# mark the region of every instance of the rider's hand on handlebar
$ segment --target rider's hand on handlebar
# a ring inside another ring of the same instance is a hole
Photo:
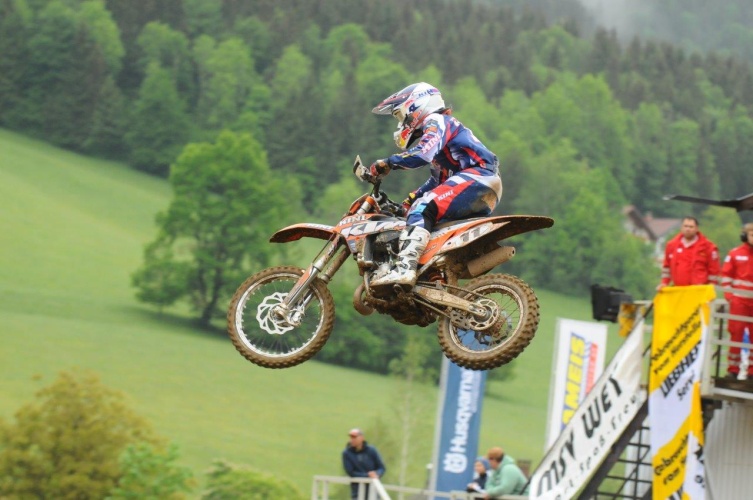
[[[391,165],[387,159],[379,159],[374,162],[370,167],[370,172],[373,177],[378,179],[384,177],[389,173],[391,169]]]
[[[354,173],[359,179],[365,182],[373,183],[381,179],[388,174],[391,169],[389,162],[385,159],[381,159],[376,161],[368,167],[359,163],[354,166]]]
[[[381,179],[389,173],[391,169],[389,162],[385,159],[380,159],[373,162],[369,168],[369,174],[373,180],[377,180]]]

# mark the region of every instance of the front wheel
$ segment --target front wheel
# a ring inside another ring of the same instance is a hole
[[[316,279],[296,304],[283,308],[283,302],[304,271],[295,267],[275,267],[261,271],[248,278],[238,289],[232,299],[228,314],[228,333],[235,348],[247,359],[253,363],[266,368],[285,368],[297,365],[311,358],[324,346],[334,326],[335,310],[334,302],[330,292],[322,281]]]
[[[537,297],[529,285],[515,276],[503,274],[494,274],[480,277],[470,281],[458,295],[474,303],[486,312],[486,317],[477,317],[463,311],[454,311],[439,322],[438,337],[441,348],[447,357],[456,364],[467,369],[478,370],[492,369],[508,363],[516,357],[528,346],[535,334],[539,320],[539,309]]]

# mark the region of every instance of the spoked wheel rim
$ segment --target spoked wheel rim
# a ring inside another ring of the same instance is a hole
[[[289,358],[306,349],[317,337],[325,320],[324,307],[324,299],[316,288],[311,288],[307,295],[283,316],[277,312],[299,276],[293,273],[275,275],[248,288],[241,296],[235,311],[234,322],[239,341],[250,351],[269,358]],[[289,322],[286,318],[294,320]]]
[[[483,306],[488,312],[488,316],[466,325],[450,324],[450,330],[452,339],[457,348],[470,353],[479,353],[492,351],[503,346],[514,338],[514,334],[520,329],[524,319],[524,305],[519,295],[508,287],[497,285],[487,285],[473,291],[484,296],[475,301],[479,305]],[[497,292],[489,296],[487,292]]]
[[[534,336],[539,322],[539,312],[538,301],[532,289],[522,280],[512,275],[494,274],[476,278],[463,287],[468,292],[461,295],[465,298],[472,301],[476,307],[486,312],[472,317],[461,311],[454,311],[439,322],[438,339],[444,353],[452,361],[461,367],[477,370],[491,369],[506,364],[519,355],[528,345]]]

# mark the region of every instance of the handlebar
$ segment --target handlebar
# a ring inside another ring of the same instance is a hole
[[[373,185],[372,196],[378,204],[381,210],[397,217],[405,217],[406,211],[402,204],[392,201],[385,192],[378,190],[382,181],[376,181]]]
[[[380,210],[384,211],[398,217],[404,217],[406,212],[401,203],[397,203],[389,199],[386,193],[380,190],[382,179],[378,178],[379,179],[369,180],[373,187],[371,194],[372,196],[379,206]],[[356,157],[353,167],[353,172],[355,173],[358,167],[363,165],[359,156]]]

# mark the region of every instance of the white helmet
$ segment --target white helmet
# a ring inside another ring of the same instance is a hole
[[[445,104],[438,89],[427,83],[423,82],[413,84],[389,96],[372,109],[372,113],[386,115],[391,113],[398,121],[398,129],[394,134],[395,142],[399,148],[405,150],[413,140],[414,132],[418,129],[429,114],[445,109]]]

